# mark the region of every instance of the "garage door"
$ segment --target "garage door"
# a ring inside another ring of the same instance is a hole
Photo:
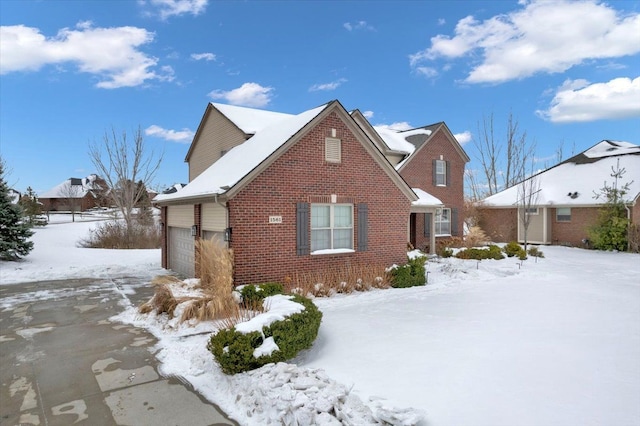
[[[168,244],[169,258],[169,269],[170,269],[186,277],[194,277],[195,273],[194,262],[194,237],[192,237],[190,228],[169,227],[169,240]]]

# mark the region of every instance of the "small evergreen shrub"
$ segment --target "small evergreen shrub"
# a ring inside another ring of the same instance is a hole
[[[263,327],[262,333],[255,331],[245,334],[239,332],[234,328],[221,330],[210,338],[207,347],[225,374],[234,374],[255,369],[267,364],[286,361],[296,356],[300,351],[311,347],[317,336],[322,317],[321,313],[312,301],[299,295],[293,295],[291,300],[304,306],[304,310],[298,313],[293,314],[281,321],[274,322],[269,326]],[[256,358],[253,352],[269,337],[273,338],[279,349],[268,355],[263,355]]]
[[[284,288],[282,284],[274,282],[269,282],[256,285],[247,285],[243,286],[240,292],[243,302],[250,304],[252,304],[260,302],[266,297],[284,293]]]
[[[542,251],[538,249],[538,247],[532,246],[532,248],[531,246],[527,252],[528,254],[529,255],[533,257],[544,258],[544,255]]]
[[[503,250],[507,255],[509,257],[517,257],[522,260],[527,258],[526,253],[524,249],[516,242],[514,241],[510,241],[503,249]]]
[[[490,245],[486,248],[471,248],[460,251],[456,255],[456,257],[462,259],[468,259],[479,260],[490,259],[499,260],[504,259],[501,250],[498,246],[494,245]]]
[[[391,277],[391,286],[395,288],[404,288],[416,286],[421,286],[426,284],[425,265],[426,258],[423,256],[418,256],[408,260],[407,264],[396,267],[390,271]]]
[[[440,257],[445,258],[449,258],[453,256],[453,250],[450,248],[443,248],[440,254]]]

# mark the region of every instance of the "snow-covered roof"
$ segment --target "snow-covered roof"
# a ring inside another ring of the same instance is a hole
[[[215,103],[210,103],[246,134],[254,134],[278,121],[293,117],[293,115],[289,114],[244,107]]]
[[[603,203],[602,199],[594,199],[594,193],[604,186],[605,182],[610,186],[614,183],[614,179],[611,175],[613,170],[619,167],[627,170],[618,185],[630,184],[627,201],[633,201],[640,193],[640,146],[626,142],[608,141],[604,140],[585,151],[553,167],[534,176],[538,181],[540,189],[536,204],[542,206],[585,206],[598,205]],[[518,195],[518,184],[484,199],[483,204],[487,206],[508,207],[517,205]]]
[[[435,207],[444,206],[444,204],[441,200],[434,196],[421,189],[417,188],[411,188],[418,197],[418,200],[412,202],[412,206],[418,206]]]
[[[380,136],[388,147],[392,150],[410,155],[416,150],[415,146],[406,140],[407,134],[395,129],[390,128],[387,126],[373,126],[376,131]],[[424,129],[418,129],[421,130],[424,132]]]
[[[292,115],[277,120],[270,125],[265,127],[245,142],[232,149],[182,189],[172,194],[159,194],[154,201],[167,201],[200,197],[225,193],[227,191],[258,166],[294,135],[323,111],[330,104],[326,104],[297,115]]]
[[[39,195],[39,198],[83,198],[90,190],[98,189],[96,182],[99,176],[92,174],[85,178],[69,178],[51,189]]]

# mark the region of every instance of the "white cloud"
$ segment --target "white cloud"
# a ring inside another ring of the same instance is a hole
[[[470,131],[465,131],[461,133],[454,134],[454,136],[460,145],[464,145],[470,141],[471,141],[472,137],[472,135]]]
[[[640,52],[640,13],[624,15],[608,5],[597,0],[561,0],[555,1],[533,0],[529,2],[520,2],[521,8],[507,14],[498,15],[481,22],[469,15],[457,22],[454,36],[440,35],[431,38],[431,47],[410,56],[410,62],[413,67],[441,58],[477,57],[479,51],[482,55],[482,61],[472,69],[465,80],[470,83],[497,83],[528,77],[540,72],[557,73],[564,71],[587,60],[618,58]]]
[[[374,117],[374,112],[369,110],[367,111],[365,111],[362,113],[364,117],[368,119],[369,120]]]
[[[165,20],[172,16],[179,16],[185,14],[190,14],[196,16],[204,12],[208,4],[208,0],[151,0],[145,1],[143,0],[139,2],[144,5],[148,4],[157,9],[157,13],[162,20]]]
[[[185,128],[179,131],[167,129],[161,127],[156,125],[152,125],[145,129],[145,135],[152,136],[164,139],[172,142],[189,143],[192,139],[195,133],[189,129]]]
[[[359,21],[354,23],[350,23],[348,22],[343,24],[343,27],[349,31],[362,30],[376,31],[375,30],[375,28],[367,23],[366,21]]]
[[[263,107],[269,104],[274,89],[270,87],[264,87],[256,83],[250,82],[248,83],[244,83],[241,87],[228,91],[215,90],[209,93],[209,96],[213,99],[221,99],[225,100],[231,104],[235,105],[251,107]]]
[[[436,77],[439,73],[436,69],[431,67],[420,66],[415,68],[415,71],[419,74],[424,76],[428,78],[432,78]]]
[[[215,61],[216,59],[216,55],[212,53],[200,53],[198,54],[194,53],[190,55],[192,59],[196,60]]]
[[[36,71],[46,65],[61,65],[69,63],[76,64],[80,72],[96,75],[102,79],[95,86],[108,89],[137,86],[151,80],[172,81],[174,71],[157,73],[154,69],[158,62],[157,58],[147,55],[139,50],[140,46],[151,43],[155,34],[142,28],[129,27],[95,28],[91,22],[80,22],[75,29],[63,28],[54,37],[46,38],[38,28],[28,27],[21,25],[0,27],[0,74],[21,71]]]
[[[640,117],[640,76],[634,79],[626,78],[617,78],[608,82],[591,84],[585,80],[568,80],[559,88],[551,102],[550,107],[546,110],[535,112],[541,117],[552,122],[583,122],[607,119],[620,119],[632,117]]]
[[[315,84],[309,88],[309,92],[320,91],[331,91],[336,89],[341,85],[346,82],[347,82],[347,79],[341,78],[337,80],[329,83],[319,84]]]
[[[405,121],[406,122],[395,122],[391,124],[376,124],[375,127],[379,127],[384,129],[388,129],[398,131],[403,131],[413,129],[414,127],[409,124],[409,123]]]

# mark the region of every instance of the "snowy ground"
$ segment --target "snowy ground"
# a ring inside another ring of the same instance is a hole
[[[179,326],[165,318],[139,315],[131,305],[117,319],[150,329],[159,339],[156,355],[162,363],[162,373],[181,375],[243,425],[280,424],[283,420],[329,424],[330,418],[320,413],[330,405],[352,424],[367,424],[385,420],[394,424],[413,423],[422,412],[424,425],[640,425],[640,255],[620,253],[606,253],[559,247],[543,247],[546,259],[525,261],[521,266],[514,260],[476,262],[448,259],[428,263],[429,285],[421,288],[377,291],[315,300],[325,316],[315,346],[288,365],[266,366],[253,372],[228,377],[221,373],[205,346],[213,325]],[[93,225],[81,222],[73,224],[53,224],[37,231],[35,251],[22,264],[1,263],[0,283],[71,277],[150,276],[161,273],[158,250],[120,251],[76,248],[75,243]],[[412,407],[417,410],[403,410],[392,407]]]

